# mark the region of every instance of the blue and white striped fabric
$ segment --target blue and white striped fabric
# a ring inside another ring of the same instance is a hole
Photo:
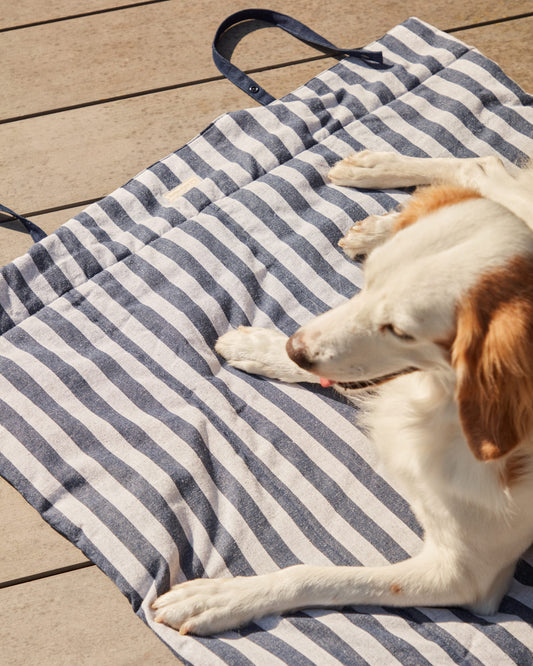
[[[401,560],[420,548],[420,531],[404,500],[374,471],[372,449],[354,424],[354,411],[331,390],[284,384],[241,373],[223,364],[212,349],[218,335],[241,324],[276,327],[288,334],[315,315],[351,296],[361,286],[361,272],[336,246],[354,220],[395,207],[406,193],[347,190],[325,182],[332,163],[358,149],[391,150],[414,156],[468,156],[495,153],[514,163],[533,153],[533,100],[479,52],[413,18],[373,43],[395,67],[377,71],[356,60],[344,60],[283,99],[264,107],[222,115],[198,137],[86,210],[3,270],[0,288],[1,318],[0,356],[1,472],[53,526],[73,542],[117,584],[138,613],[187,664],[214,664],[432,664],[530,664],[533,641],[533,552],[525,556],[497,617],[482,618],[460,609],[400,609],[356,607],[339,610],[314,610],[267,618],[239,631],[200,640],[151,623],[150,602],[173,583],[197,576],[229,576],[267,572],[295,563],[380,565]]]

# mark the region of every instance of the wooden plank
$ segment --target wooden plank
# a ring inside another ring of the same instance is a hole
[[[73,665],[124,666],[147,664],[151,666],[179,666],[180,661],[133,612],[128,602],[109,579],[95,567],[11,587],[1,590],[0,627],[1,662],[10,666],[69,666]]]
[[[7,196],[5,204],[23,214],[101,197],[125,182],[138,171],[186,143],[220,113],[253,105],[249,97],[226,81],[217,81],[181,89],[0,125],[0,143],[3,147],[3,165],[0,169],[0,181]],[[531,18],[474,29],[465,33],[470,43],[488,48],[491,56],[497,60],[506,59],[507,73],[519,83],[532,90],[533,53],[530,46]],[[335,62],[332,58],[260,73],[256,77],[275,97],[285,94]],[[511,43],[522,45],[520,59],[509,56]],[[505,47],[501,52],[498,45],[503,43]],[[17,169],[10,168],[17,163]]]
[[[9,32],[4,34],[0,46],[0,88],[17,92],[2,99],[0,119],[8,119],[167,87],[205,80],[220,75],[212,62],[210,47],[216,28],[226,16],[249,5],[248,0],[231,0],[222,4],[217,0],[197,0],[193,12],[177,2],[166,2]],[[466,4],[463,0],[413,0],[391,3],[387,0],[376,0],[371,12],[361,11],[358,5],[333,11],[328,3],[316,3],[311,14],[307,0],[293,0],[289,13],[305,22],[339,46],[361,46],[371,41],[411,15],[416,15],[444,30],[514,15],[531,10],[531,0],[472,0]],[[255,32],[244,39],[235,52],[234,62],[243,69],[261,68],[315,56],[317,51],[278,30],[269,29]],[[287,11],[285,0],[271,0],[272,9]]]
[[[2,3],[0,19],[0,30],[42,22],[55,20],[87,13],[104,11],[134,4],[141,0],[48,0],[44,2],[37,0],[18,0],[14,2],[6,2]],[[161,2],[166,0],[156,0]]]
[[[0,168],[0,181],[3,187],[5,205],[23,214],[101,197],[121,185],[142,169],[180,147],[193,137],[221,113],[253,105],[253,101],[243,92],[225,80],[172,91],[0,125],[3,164]],[[299,65],[261,74],[257,78],[275,97],[288,92],[335,62],[328,60]]]
[[[0,584],[40,573],[86,562],[87,560],[78,548],[74,546],[51,528],[31,506],[4,480],[0,478],[0,539],[1,547],[0,570]]]
[[[7,223],[0,226],[0,267],[12,261],[26,252],[30,248],[33,243],[31,236],[25,231],[21,224],[17,222]],[[83,210],[86,206],[77,206],[79,207],[70,208],[32,217],[32,221],[40,227],[47,235],[56,230],[59,226]]]

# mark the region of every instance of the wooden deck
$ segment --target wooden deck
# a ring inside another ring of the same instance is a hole
[[[0,70],[2,98],[0,104],[0,202],[31,218],[49,233],[93,201],[102,197],[145,167],[186,143],[215,117],[227,111],[254,105],[250,99],[221,77],[211,61],[211,40],[219,23],[232,12],[255,5],[249,1],[107,0],[5,0],[0,10]],[[0,663],[9,665],[112,664],[177,664],[176,659],[135,616],[115,586],[75,548],[50,528],[5,481],[0,481]],[[494,60],[525,89],[533,93],[533,3],[529,0],[409,0],[376,0],[371,4],[333,0],[328,3],[271,0],[257,3],[293,15],[339,46],[364,46],[409,16],[417,16],[475,46]],[[234,62],[247,70],[261,70],[253,76],[275,96],[285,94],[335,62],[278,30],[266,29],[247,35],[234,51]],[[32,241],[18,230],[0,227],[0,265],[25,252]]]

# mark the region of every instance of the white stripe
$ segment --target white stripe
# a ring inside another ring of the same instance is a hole
[[[391,32],[397,40],[403,43],[416,54],[420,54],[421,58],[431,57],[437,60],[443,68],[451,66],[457,61],[457,57],[452,51],[440,46],[428,43],[425,39],[414,32],[408,27],[404,25],[399,25]],[[450,43],[454,43],[459,46],[471,51],[471,48],[450,35],[437,31],[430,25],[419,22],[425,27],[438,36]],[[428,70],[428,74],[423,78],[428,78],[433,75]],[[409,69],[410,62],[405,62],[406,69]]]
[[[482,626],[478,629],[476,625],[471,623],[458,620],[451,610],[432,608],[424,608],[423,612],[430,620],[437,623],[442,631],[448,633],[462,645],[467,646],[470,653],[476,658],[485,666],[501,666],[510,665],[515,663],[497,644],[491,640],[490,635],[485,634]]]
[[[127,326],[127,335],[134,341],[141,342],[152,350],[152,358],[157,359],[157,349],[161,350],[163,358],[159,361],[177,377],[187,377],[196,388],[196,392],[209,404],[216,405],[218,415],[227,414],[236,435],[249,445],[260,460],[268,461],[269,467],[276,469],[278,478],[289,488],[298,487],[313,507],[313,513],[322,525],[328,525],[334,516],[339,525],[338,534],[349,532],[348,547],[350,546],[350,536],[354,533],[354,549],[365,551],[366,544],[347,522],[334,514],[330,505],[316,489],[308,482],[303,473],[278,453],[272,443],[260,436],[244,420],[234,421],[233,408],[208,380],[199,375],[176,356],[171,368],[168,358],[159,340],[140,324],[132,319]],[[237,456],[220,435],[213,431],[209,436],[211,454],[224,464],[244,487],[251,491],[250,480],[254,485],[253,496],[257,497],[260,508],[274,528],[290,543],[291,549],[300,560],[312,556],[315,564],[325,564],[329,561],[309,541],[301,529],[278,503],[252,479],[245,463]],[[144,375],[144,388],[150,391],[167,410],[180,414],[183,410],[176,412],[176,396],[164,382],[152,377],[148,383],[146,376],[147,369],[112,340],[108,340],[107,349],[118,363],[127,368],[130,375],[141,381]],[[114,397],[115,388],[99,387],[100,394],[110,405],[121,399],[124,411],[129,400],[125,397]],[[85,335],[95,344],[101,337],[101,331],[86,320],[83,325]],[[105,314],[119,326],[123,318],[119,304],[114,303]],[[231,532],[230,525],[241,517],[233,515],[227,518],[224,513],[217,509],[219,521]],[[183,457],[189,453],[181,450],[179,459],[189,469],[203,469],[199,460],[186,464]],[[193,416],[198,409],[190,405],[185,408],[190,415],[189,420],[194,421],[201,416]],[[264,571],[272,570],[272,560],[256,563]],[[382,556],[371,546],[367,546],[374,561]],[[181,330],[179,314],[178,310],[170,315],[172,320],[177,317],[176,324]],[[305,441],[310,439],[308,433],[300,429],[300,440]],[[147,300],[153,303],[159,298],[154,292],[147,296]],[[70,350],[63,351],[63,358],[72,363]],[[71,320],[74,324],[82,315],[77,312],[71,314]],[[283,416],[274,409],[271,421]],[[154,427],[148,429],[152,437],[158,441]],[[253,535],[250,544],[255,550],[257,537]],[[268,405],[265,400],[263,413],[268,416]],[[222,369],[218,374],[222,380],[227,373]],[[207,423],[202,426],[209,431],[212,427]],[[210,574],[222,575],[221,570]],[[148,417],[143,413],[143,423]],[[126,334],[124,324],[121,331]]]
[[[120,412],[148,433],[152,440],[188,470],[197,470],[195,481],[211,503],[220,521],[237,542],[246,534],[260,560],[265,568],[273,568],[272,560],[231,503],[218,492],[198,455],[164,423],[139,410],[125,394],[108,381],[98,367],[69,347],[45,324],[36,327],[36,332],[46,334],[47,346],[68,363],[80,371],[89,385],[107,404],[121,406]],[[86,455],[42,412],[42,419],[34,415],[38,407],[31,411],[32,404],[24,396],[17,396],[11,387],[12,409],[27,411],[26,420],[48,441],[55,441],[65,460],[91,481],[93,486],[128,518],[137,529],[171,559],[176,547],[172,536],[137,499],[92,458]],[[136,450],[98,416],[86,409],[59,379],[36,359],[18,349],[11,355],[22,368],[34,373],[36,365],[39,369],[40,383],[54,400],[66,408],[65,393],[69,393],[68,411],[76,416],[91,431],[97,433],[103,446],[143,475],[154,488],[161,488],[165,497],[174,499],[175,484],[165,472]],[[195,547],[200,560],[204,559],[207,570],[215,568],[214,576],[226,572],[226,567],[214,549],[203,525],[192,518],[194,514],[188,507],[184,507],[181,521],[190,518],[193,537],[196,531]],[[189,423],[201,422],[214,451],[220,436],[197,410],[186,405],[179,410],[175,408],[176,397],[173,393],[174,405],[164,405],[180,417],[183,411],[189,412]],[[92,333],[101,339],[102,332],[85,321],[85,335]],[[136,374],[142,382],[142,373],[130,371],[132,377]],[[71,321],[78,319],[72,315]]]
[[[311,617],[315,618],[328,627],[347,643],[356,649],[360,656],[370,664],[376,666],[400,664],[392,652],[387,649],[379,640],[341,614],[325,610],[310,610],[304,612]]]
[[[239,164],[226,158],[223,153],[218,152],[212,145],[207,142],[203,135],[200,135],[187,145],[194,152],[214,170],[220,170],[232,175],[229,176],[239,188],[245,185],[251,180],[250,174]],[[222,115],[215,123],[216,128],[224,134],[220,127],[219,123],[224,125],[224,118]]]
[[[15,411],[24,416],[26,422],[48,442],[54,442],[54,447],[61,452],[61,457],[67,465],[72,466],[80,475],[89,480],[93,488],[112,505],[120,508],[121,512],[151,544],[160,543],[170,546],[174,541],[166,528],[161,525],[145,507],[126,487],[117,482],[107,470],[93,458],[83,452],[47,413],[17,390],[0,375],[0,389],[5,401]],[[43,386],[50,396],[61,404],[61,396],[56,395],[59,383],[54,375],[34,357],[19,350],[14,350],[13,356],[22,368],[29,362],[28,372],[37,373]],[[95,436],[104,439],[107,433],[99,431],[99,418],[83,423],[94,431]],[[67,396],[72,400],[71,412],[80,405],[72,395]],[[63,404],[69,390],[63,385]],[[112,444],[107,450],[112,450]],[[113,431],[112,436],[117,436]]]
[[[347,468],[343,468],[339,462],[328,450],[328,442],[316,441],[321,448],[319,456],[320,468],[332,478],[337,479],[348,497],[358,506],[364,510],[365,514],[384,530],[387,534],[392,535],[395,542],[411,555],[420,550],[421,540],[412,530],[373,493]],[[376,453],[370,442],[356,428],[339,417],[338,413],[321,397],[310,391],[305,394],[305,408],[312,414],[320,414],[321,421],[337,436],[342,440],[349,443],[354,450],[371,468],[379,467]],[[306,389],[290,385],[280,384],[279,388],[296,401],[301,400],[299,392]],[[294,440],[297,436],[293,429],[299,427],[296,422],[286,420],[284,426]],[[361,560],[361,553],[353,551],[356,556]],[[372,565],[377,564],[375,559],[366,563]],[[356,423],[356,412],[354,408],[354,423]],[[345,480],[340,482],[341,472]],[[305,436],[304,430],[301,436]]]
[[[393,612],[382,611],[373,615],[374,619],[378,622],[389,632],[393,635],[397,636],[416,649],[420,654],[424,658],[432,665],[445,666],[449,664],[453,665],[457,664],[440,645],[433,640],[428,639],[411,626],[408,621]]]
[[[377,564],[386,563],[385,559],[371,544],[367,544],[344,519],[336,514],[324,498],[289,461],[278,455],[275,447],[255,433],[243,420],[235,421],[230,416],[234,431],[246,442],[253,442],[253,449],[261,460],[278,460],[277,476],[288,488],[299,487],[306,498],[306,504],[313,507],[313,513],[322,525],[335,526],[335,533],[341,535],[340,541],[360,559]],[[177,355],[170,366],[167,351],[156,337],[135,320],[129,320],[126,334],[133,340],[153,350],[151,356],[178,377],[189,377],[198,394],[210,404],[217,405],[218,414],[232,414],[233,408],[208,380],[195,373]],[[306,450],[311,439],[310,434],[293,421],[281,410],[254,391],[257,402],[251,403],[259,412],[281,427],[292,440]],[[179,310],[173,308],[154,292],[144,293],[139,302],[145,302],[162,314],[168,312],[167,318],[189,339],[199,338],[191,324]],[[372,517],[379,523],[380,513],[389,513],[383,506],[354,476],[350,474],[346,485],[348,493],[356,504],[369,503],[374,509]],[[245,401],[250,400],[251,386],[222,367],[216,374]],[[109,341],[108,352],[114,347],[112,355],[134,376],[141,377],[146,371],[143,365],[134,370],[135,359],[127,356],[124,350],[113,341]],[[342,474],[342,464],[327,451],[327,443],[324,443],[320,456],[320,465],[334,479]],[[167,403],[168,388],[164,382],[151,388],[145,381],[145,388],[149,389],[157,399],[171,411],[175,395],[170,390]],[[126,313],[121,314],[121,306],[114,302],[105,308],[105,315],[126,333],[123,320]],[[206,347],[203,340],[198,339],[197,349],[215,372],[218,364],[212,351]],[[288,516],[284,516],[282,521],[275,520],[280,511],[275,504],[271,519],[282,529],[287,521],[293,522]],[[131,286],[138,282],[137,291],[141,291],[144,285],[133,273],[126,281]],[[301,530],[293,524],[290,529],[295,531],[290,541],[291,547],[296,548],[297,540],[294,536]],[[334,428],[339,421],[338,414],[332,411],[329,426]],[[85,333],[89,335],[91,324],[87,322],[82,325]],[[101,332],[96,329],[94,344],[98,342]],[[305,557],[305,551],[294,550],[300,558]],[[74,324],[80,313],[71,314],[71,320]],[[246,470],[243,470],[242,484],[246,482]],[[354,427],[351,436],[360,436]],[[96,305],[92,296],[88,294],[89,301]],[[266,507],[261,503],[261,508],[266,512]],[[236,473],[237,468],[232,467],[232,471]],[[106,299],[103,293],[101,299]]]
[[[16,291],[9,286],[3,275],[0,274],[0,307],[9,317],[15,325],[22,321],[29,316],[29,312],[26,306],[19,297]],[[14,263],[19,269],[26,262],[31,261],[31,260],[26,253]]]
[[[0,425],[2,433],[2,452],[33,487],[73,524],[82,528],[83,534],[121,574],[129,585],[141,596],[146,593],[148,572],[141,565],[139,561],[131,551],[97,518],[93,512],[66,490],[48,470],[15,438]]]
[[[277,637],[287,643],[305,657],[313,664],[324,666],[341,666],[342,663],[319,645],[319,636],[316,641],[311,637],[308,636],[299,629],[297,623],[293,623],[290,615],[281,621],[276,617],[266,617],[256,622],[262,629]]]
[[[299,254],[288,245],[280,246],[279,240],[273,231],[258,217],[252,211],[239,201],[235,200],[220,202],[220,208],[238,223],[242,222],[244,228],[253,235],[254,240],[274,254],[278,262],[304,285],[312,283],[314,292],[316,296],[331,306],[339,303],[343,300],[323,277],[304,262]],[[298,307],[293,311],[289,302],[294,301],[297,306],[298,299],[291,294],[290,300],[283,298],[284,308],[294,317]],[[317,248],[324,256],[331,245],[324,236],[323,243]],[[261,283],[261,287],[265,288],[272,275],[269,273]],[[347,263],[347,259],[337,252],[337,262]],[[281,291],[276,300],[280,301]],[[287,293],[287,289],[283,288],[283,292]]]
[[[231,115],[225,115],[224,122],[220,121],[217,125],[237,148],[247,153],[268,173],[279,164],[279,158],[260,140],[255,138],[252,133],[248,133],[238,125]],[[260,126],[259,118],[254,118],[253,113],[251,116]]]

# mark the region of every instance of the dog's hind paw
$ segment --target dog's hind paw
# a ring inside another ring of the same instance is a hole
[[[402,174],[402,168],[405,161],[403,157],[391,152],[380,152],[366,150],[352,154],[335,164],[329,172],[328,176],[331,183],[338,186],[353,187],[364,189],[376,189],[400,187],[411,184],[410,179],[405,183]]]
[[[347,256],[352,259],[360,258],[369,254],[374,249],[385,242],[391,236],[394,226],[394,222],[398,215],[397,211],[382,215],[374,215],[358,222],[350,228],[346,235],[338,242]]]

